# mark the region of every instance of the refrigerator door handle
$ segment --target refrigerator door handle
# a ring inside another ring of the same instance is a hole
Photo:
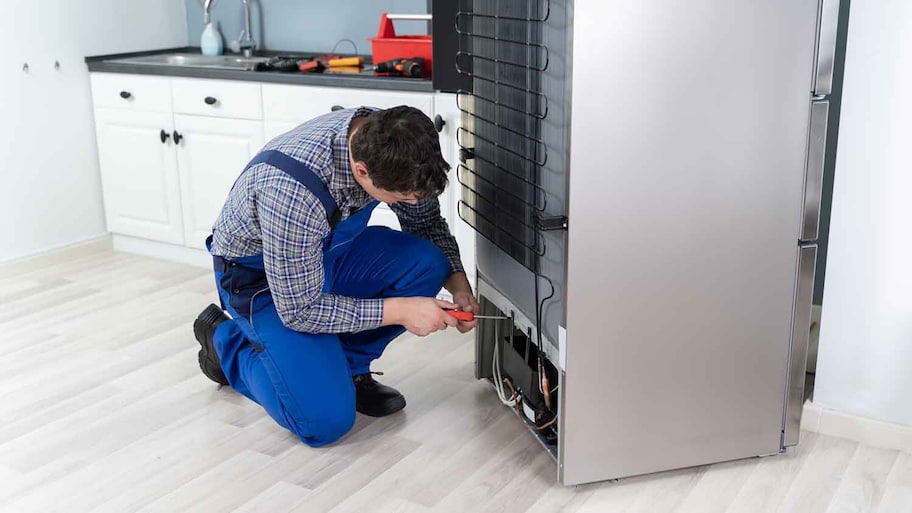
[[[840,0],[822,0],[819,8],[817,54],[815,77],[813,90],[815,95],[831,95],[834,67]]]
[[[802,211],[802,224],[800,240],[805,241],[812,241],[818,238],[825,155],[826,150],[829,101],[814,101],[811,105],[810,127],[807,154],[805,183],[804,184],[804,203]]]
[[[810,332],[813,289],[816,267],[817,244],[798,247],[798,269],[794,302],[793,321],[789,355],[789,370],[783,426],[783,447],[795,446],[798,442],[800,423],[804,400],[804,392],[808,347]]]

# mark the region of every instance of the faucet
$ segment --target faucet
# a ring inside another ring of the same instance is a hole
[[[244,7],[245,15],[245,26],[241,31],[236,42],[239,51],[243,52],[244,57],[250,58],[257,46],[257,42],[252,36],[249,0],[241,0]]]

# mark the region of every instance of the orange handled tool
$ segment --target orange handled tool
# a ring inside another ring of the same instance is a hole
[[[327,63],[329,67],[338,67],[355,66],[360,68],[363,64],[364,60],[363,57],[347,57],[345,58],[338,58],[330,59]]]
[[[455,318],[460,321],[472,321],[476,319],[508,319],[508,317],[502,316],[486,316],[476,315],[472,312],[463,311],[454,309],[449,309],[445,311]]]

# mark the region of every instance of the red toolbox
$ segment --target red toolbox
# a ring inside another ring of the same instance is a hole
[[[372,60],[374,64],[395,59],[419,57],[424,58],[428,64],[425,72],[425,77],[430,77],[432,69],[432,35],[396,35],[392,20],[431,20],[431,15],[404,15],[388,14],[382,13],[377,37],[369,38],[372,45]]]

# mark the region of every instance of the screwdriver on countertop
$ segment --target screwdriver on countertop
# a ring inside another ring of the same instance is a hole
[[[477,319],[509,319],[509,317],[503,316],[488,316],[476,315],[472,312],[463,311],[454,309],[449,309],[445,311],[458,320],[463,321],[471,321]]]

